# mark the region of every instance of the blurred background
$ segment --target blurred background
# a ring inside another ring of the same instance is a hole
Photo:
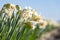
[[[26,6],[29,7],[29,6],[33,8],[33,9],[37,9],[37,10],[39,13],[40,14],[44,17],[46,18],[55,20],[60,22],[59,19],[60,21],[60,0],[0,0],[0,10],[4,4],[11,3],[17,5],[17,4],[21,6],[22,8],[22,9],[26,7]]]

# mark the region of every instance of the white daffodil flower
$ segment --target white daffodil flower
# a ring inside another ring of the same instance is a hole
[[[12,14],[15,9],[15,5],[11,4],[5,4],[3,7],[3,12],[6,13],[10,18]]]
[[[41,28],[45,29],[47,25],[47,21],[41,20],[40,23],[40,28]]]
[[[32,10],[33,14],[33,15],[38,16],[38,12],[36,10],[37,9]]]
[[[22,17],[27,20],[29,17],[29,20],[32,16],[32,11],[31,10],[27,10],[27,9],[23,11],[23,13]]]
[[[35,21],[30,21],[31,25],[32,25],[32,29],[35,29],[37,24],[39,23]]]
[[[36,16],[35,17],[35,21],[39,22],[42,18],[42,16],[40,15]]]

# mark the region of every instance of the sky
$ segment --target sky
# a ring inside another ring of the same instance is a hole
[[[33,9],[37,9],[38,12],[44,17],[50,19],[56,20],[60,20],[60,0],[0,0],[0,10],[2,8],[4,4],[11,3],[17,5],[19,5],[23,8],[27,7],[25,6],[29,7],[29,6],[33,8]]]

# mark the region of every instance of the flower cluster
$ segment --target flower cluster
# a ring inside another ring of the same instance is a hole
[[[12,4],[8,4],[10,3],[6,4],[5,4],[2,9],[1,11],[3,11],[1,12],[7,14],[8,17],[11,17],[14,11],[17,10],[17,11],[16,15],[18,12],[18,16],[19,14],[21,18],[20,20],[25,20],[24,23],[28,23],[32,28],[33,29],[34,29],[38,26],[35,25],[39,24],[39,28],[44,28],[42,29],[46,28],[47,24],[56,26],[57,24],[58,26],[58,23],[49,19],[50,20],[46,19],[44,21],[44,18],[40,15],[39,14],[36,9],[32,9],[31,7],[25,7],[25,9],[22,9],[21,6],[17,5],[16,6]]]
[[[2,9],[2,12],[5,13],[10,17],[11,17],[13,12],[15,9],[15,5],[11,4],[5,4]]]
[[[43,20],[42,16],[38,14],[38,12],[34,9],[30,9],[30,7],[25,8],[27,9],[23,9],[23,13],[22,17],[24,18],[26,24],[29,20],[30,26],[31,24],[32,29],[35,29],[37,24],[39,24],[39,28],[43,28],[43,30],[46,26],[47,25],[47,21]]]
[[[10,17],[12,16],[12,13],[16,10],[14,9],[18,10],[18,14],[22,17],[20,18],[25,20],[24,23],[29,23],[29,25],[33,28],[31,29],[35,29],[37,26],[35,25],[39,24],[39,28],[43,28],[44,29],[46,27],[47,23],[47,21],[42,19],[44,18],[40,15],[39,14],[36,9],[32,9],[31,7],[27,7],[24,9],[20,9],[22,8],[18,5],[14,6],[16,5],[10,4],[5,4],[2,9],[2,12],[5,13]],[[21,14],[23,15],[20,15]]]

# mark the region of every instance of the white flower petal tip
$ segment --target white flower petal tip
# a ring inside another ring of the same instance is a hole
[[[36,27],[37,26],[32,25],[32,26],[33,31]]]
[[[15,9],[16,8],[14,4],[10,4],[12,9]]]
[[[42,21],[40,24],[40,28],[45,29],[47,25],[47,21]]]
[[[36,26],[38,22],[34,21],[30,21],[31,25],[32,25],[32,29],[34,29],[38,26]]]
[[[29,10],[33,9],[29,6],[28,8],[26,5],[25,9],[31,9]]]

